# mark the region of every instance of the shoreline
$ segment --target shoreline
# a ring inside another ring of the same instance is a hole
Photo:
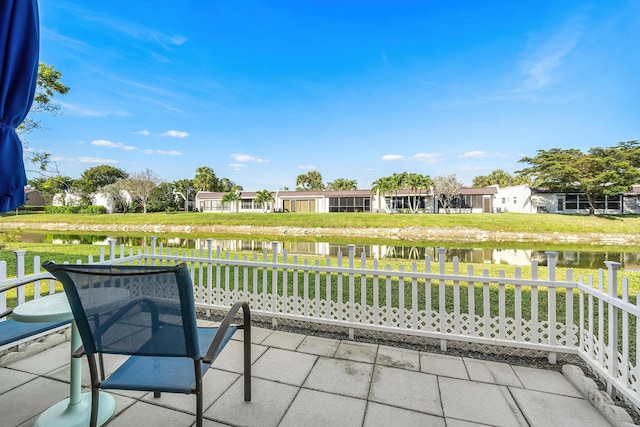
[[[10,222],[1,224],[2,229],[38,231],[115,232],[127,233],[190,234],[206,235],[211,234],[280,236],[289,237],[346,237],[411,241],[465,242],[469,243],[480,242],[560,243],[571,244],[586,244],[595,246],[618,245],[623,246],[640,245],[640,235],[593,233],[576,234],[566,233],[533,233],[490,231],[463,227],[455,228],[404,227],[400,228],[337,228],[303,227],[227,226],[214,225],[206,226],[170,225],[146,224],[142,225],[102,224],[77,224],[46,222],[37,223]]]

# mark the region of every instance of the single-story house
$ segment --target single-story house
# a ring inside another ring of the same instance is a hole
[[[337,212],[395,212],[409,209],[410,203],[417,204],[420,212],[440,212],[443,208],[433,195],[422,195],[414,202],[412,193],[406,190],[395,192],[389,195],[377,194],[367,190],[321,191],[285,191],[279,190],[272,193],[274,200],[273,205],[269,204],[267,211],[324,213]],[[195,205],[201,212],[263,212],[263,207],[255,203],[256,192],[239,192],[239,201],[231,203],[221,203],[225,193],[200,191],[196,195]],[[499,190],[496,186],[480,188],[463,187],[460,193],[450,204],[450,212],[467,212],[472,213],[493,212],[494,197]]]

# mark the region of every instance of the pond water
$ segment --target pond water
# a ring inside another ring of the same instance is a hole
[[[534,248],[528,247],[514,248],[512,243],[508,247],[495,244],[490,248],[462,246],[452,243],[429,245],[428,241],[420,244],[392,241],[386,243],[356,244],[355,249],[357,257],[364,251],[368,257],[383,260],[422,260],[428,255],[433,260],[437,260],[437,247],[446,247],[446,260],[450,262],[455,255],[463,263],[505,264],[525,266],[530,265],[532,260],[538,260],[540,265],[546,265],[545,251],[552,250],[558,253],[557,263],[558,267],[577,268],[605,268],[604,261],[614,261],[622,264],[622,268],[632,271],[640,271],[640,248],[636,251],[630,249],[626,251],[612,250],[605,246],[585,246],[577,250],[565,250],[553,248]],[[150,236],[124,236],[95,234],[23,233],[19,241],[32,243],[109,245],[109,238],[115,238],[118,245],[133,246],[142,246],[151,244]],[[308,255],[326,257],[335,257],[340,250],[345,257],[348,252],[348,244],[323,241],[281,240],[279,244],[280,252],[284,247],[290,255]],[[271,251],[272,241],[243,239],[226,239],[213,239],[212,244],[214,250],[218,246],[224,251],[253,253],[262,251],[265,246]],[[157,243],[167,247],[185,249],[207,248],[207,238],[158,236]]]

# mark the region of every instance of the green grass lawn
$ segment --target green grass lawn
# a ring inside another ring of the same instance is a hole
[[[209,226],[248,226],[280,227],[367,228],[429,227],[434,228],[463,228],[492,231],[535,233],[595,233],[640,235],[640,215],[599,216],[544,214],[523,214],[513,213],[491,214],[422,214],[418,215],[404,214],[358,213],[288,213],[284,214],[266,213],[181,213],[172,214],[159,213],[137,214],[112,214],[98,215],[33,213],[0,215],[0,225],[18,222],[30,223],[47,222],[74,224],[170,225]]]

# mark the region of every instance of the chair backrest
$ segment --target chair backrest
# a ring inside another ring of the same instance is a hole
[[[94,265],[61,265],[46,261],[42,266],[63,284],[87,354],[102,353],[155,356],[200,358],[192,282],[186,265],[168,266]]]

